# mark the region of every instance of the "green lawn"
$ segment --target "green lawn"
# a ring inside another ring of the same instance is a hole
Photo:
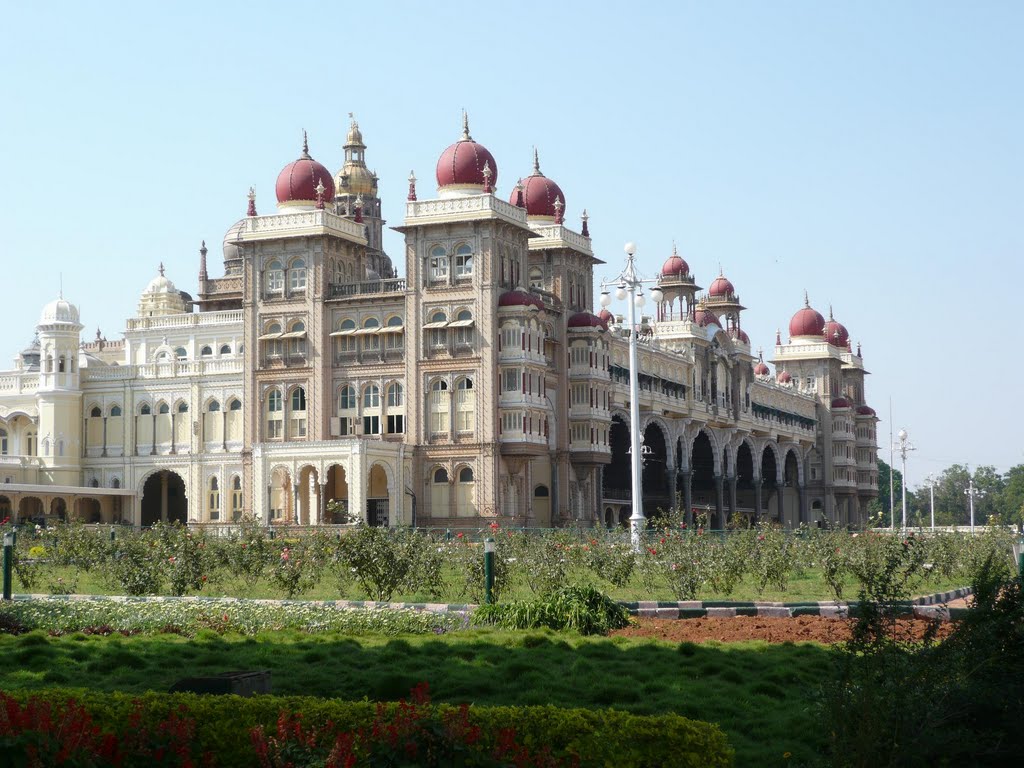
[[[521,633],[475,630],[437,637],[412,636],[389,638],[279,632],[248,638],[205,631],[192,640],[173,635],[49,637],[40,631],[20,636],[0,635],[0,655],[8,661],[0,670],[0,690],[64,686],[126,692],[163,691],[180,677],[242,669],[270,669],[275,693],[354,699],[391,700],[404,696],[417,681],[428,681],[435,701],[492,705],[552,704],[565,707],[614,708],[640,714],[670,712],[721,724],[737,752],[737,766],[798,765],[812,763],[825,749],[825,739],[814,713],[814,697],[820,680],[829,673],[830,651],[814,644],[675,644],[619,638],[590,638],[539,631]]]
[[[796,602],[833,600],[834,597],[817,569],[792,573],[785,591],[770,586],[759,594],[752,576],[745,576],[730,595],[708,589],[698,597],[702,600],[763,601]],[[122,595],[124,591],[107,582],[97,573],[76,573],[72,568],[54,567],[30,591],[15,578],[15,592],[49,593],[47,585],[62,577],[67,584],[74,583],[76,594],[107,595]],[[247,598],[285,598],[284,592],[264,579],[251,586],[241,578],[230,574],[222,574],[201,591],[190,594]],[[603,580],[597,580],[596,586],[615,599],[627,601],[646,600],[672,601],[678,599],[664,584],[646,585],[635,575],[625,586],[617,587]],[[313,589],[294,597],[307,600],[367,600],[367,595],[352,581],[340,584],[333,574],[325,573]],[[393,601],[465,603],[469,598],[453,569],[448,569],[442,575],[442,589],[435,595],[422,592],[394,595]],[[918,594],[929,594],[961,587],[962,583],[936,576],[927,578],[916,590]],[[525,584],[516,583],[502,596],[502,600],[532,599],[536,597]],[[843,599],[852,602],[857,601],[857,580],[850,576],[845,581]],[[593,574],[582,571],[570,571],[569,584],[579,580],[594,581]]]

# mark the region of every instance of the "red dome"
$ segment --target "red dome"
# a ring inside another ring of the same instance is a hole
[[[856,412],[858,416],[870,416],[872,417],[877,416],[875,410],[869,406],[865,405],[857,406]]]
[[[808,301],[805,295],[805,306],[793,315],[789,325],[789,331],[790,337],[814,336],[821,337],[824,329],[824,317],[810,306]]]
[[[710,325],[715,325],[720,327],[720,321],[714,313],[708,310],[702,308],[695,311],[694,320],[700,327],[706,327]]]
[[[317,203],[317,186],[322,183],[324,188],[323,199],[328,202],[334,198],[335,188],[332,174],[320,163],[312,159],[308,152],[308,146],[304,138],[303,152],[300,158],[284,167],[276,180],[276,194],[278,202],[283,204],[296,202],[307,203]]]
[[[522,194],[528,217],[540,217],[554,219],[559,218],[555,203],[557,199],[561,201],[561,210],[564,215],[565,207],[565,197],[559,186],[552,180],[546,177],[540,172],[538,158],[535,150],[534,167],[533,174],[522,180],[523,187]],[[514,205],[517,203],[518,189],[513,189],[508,202]]]
[[[731,296],[735,296],[735,289],[733,284],[721,274],[711,283],[709,290],[709,296],[714,297],[722,298]]]
[[[598,315],[605,323],[606,325],[614,321],[614,316],[608,309],[603,308]]]
[[[729,330],[729,334],[731,337],[749,345],[750,341],[749,337],[746,332],[739,328],[734,327]]]
[[[770,375],[770,371],[767,365],[763,361],[759,361],[754,367],[754,376],[766,376]]]
[[[841,348],[846,348],[849,344],[850,340],[848,331],[844,326],[833,318],[830,310],[829,320],[824,324],[823,333],[824,340],[829,343]]]
[[[844,397],[837,397],[832,400],[831,405],[832,409],[847,409],[851,407],[849,400]]]
[[[787,384],[792,382],[792,378],[790,374],[786,371],[782,371],[778,376],[778,382],[783,384]]]
[[[589,327],[598,328],[602,330],[607,330],[606,322],[599,317],[587,311],[583,311],[575,314],[568,319],[568,328],[585,328]]]
[[[503,293],[499,298],[497,306],[502,307],[535,306],[538,309],[543,310],[544,306],[542,300],[536,296],[525,291],[518,290],[514,290]]]
[[[493,156],[484,146],[474,141],[469,134],[468,121],[464,115],[462,138],[444,151],[437,162],[436,177],[438,187],[459,186],[483,187],[485,185],[484,170],[485,166],[490,168],[490,181],[491,190],[496,187],[498,179],[498,169]]]
[[[661,270],[661,277],[679,278],[690,277],[690,272],[688,264],[683,258],[679,256],[676,250],[675,244],[673,244],[673,251],[671,256],[665,261]]]

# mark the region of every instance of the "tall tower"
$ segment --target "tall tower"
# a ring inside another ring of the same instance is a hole
[[[385,223],[382,217],[380,199],[378,195],[378,176],[367,167],[365,153],[366,147],[358,124],[350,112],[351,121],[344,146],[344,165],[335,177],[335,194],[336,213],[353,219],[364,225],[367,242],[367,271],[374,271],[378,277],[387,279],[394,276],[391,261],[383,251],[382,231]],[[375,279],[372,274],[358,276],[358,280]]]
[[[79,310],[61,296],[44,307],[37,328],[40,346],[40,374],[37,398],[39,414],[39,454],[46,483],[58,485],[76,485],[80,483],[82,410],[78,353],[82,326],[79,320]]]

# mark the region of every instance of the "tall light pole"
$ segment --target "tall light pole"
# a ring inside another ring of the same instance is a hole
[[[655,280],[644,280],[637,274],[635,266],[636,244],[629,242],[623,247],[627,257],[626,267],[618,277],[611,281],[602,283],[601,305],[606,308],[612,303],[608,289],[609,285],[616,285],[615,295],[618,300],[628,299],[627,314],[629,329],[630,418],[631,458],[631,497],[632,510],[630,520],[631,541],[634,551],[640,552],[642,544],[642,533],[646,525],[642,502],[642,438],[640,431],[637,335],[636,308],[644,306],[645,300],[642,291],[643,282],[655,283]],[[651,290],[652,301],[659,304],[663,297],[661,290],[655,286]]]
[[[899,449],[902,461],[902,523],[901,527],[904,531],[907,527],[906,520],[907,513],[906,492],[906,464],[907,452],[916,449],[913,445],[908,442],[908,435],[905,429],[901,429],[897,435],[899,442]]]
[[[929,485],[930,495],[930,527],[932,531],[934,531],[935,525],[934,494],[934,489],[936,480],[933,474],[929,473],[927,477],[927,481]]]
[[[975,520],[974,503],[975,497],[984,497],[985,491],[974,487],[973,482],[973,476],[969,475],[969,487],[963,492],[969,497],[970,519],[970,528],[972,535],[975,531]]]

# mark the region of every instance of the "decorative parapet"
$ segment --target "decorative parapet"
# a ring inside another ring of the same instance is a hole
[[[536,225],[531,227],[538,236],[529,242],[529,250],[536,250],[552,248],[569,248],[585,255],[593,257],[590,238],[574,232],[559,224],[551,225]],[[595,259],[596,263],[605,263],[599,260]]]
[[[127,331],[137,331],[219,326],[242,323],[242,310],[226,310],[211,312],[189,313],[150,317],[130,318],[127,322]]]
[[[460,221],[478,219],[498,219],[525,227],[527,226],[526,210],[503,201],[490,194],[463,197],[417,201],[407,201],[406,210],[405,225],[409,226],[452,221]]]
[[[38,389],[39,383],[39,376],[37,372],[27,373],[16,372],[10,374],[0,375],[0,393],[7,394],[13,394],[34,393]]]
[[[131,365],[81,369],[83,382],[123,381],[137,378],[142,379],[153,379],[195,377],[223,375],[241,375],[243,370],[243,362],[237,359],[215,359],[213,360],[181,361],[177,360],[139,365]]]
[[[331,235],[363,245],[367,244],[363,225],[323,209],[308,211],[283,213],[261,216],[250,216],[243,219],[241,227],[236,238],[236,242],[245,242],[303,236]]]

